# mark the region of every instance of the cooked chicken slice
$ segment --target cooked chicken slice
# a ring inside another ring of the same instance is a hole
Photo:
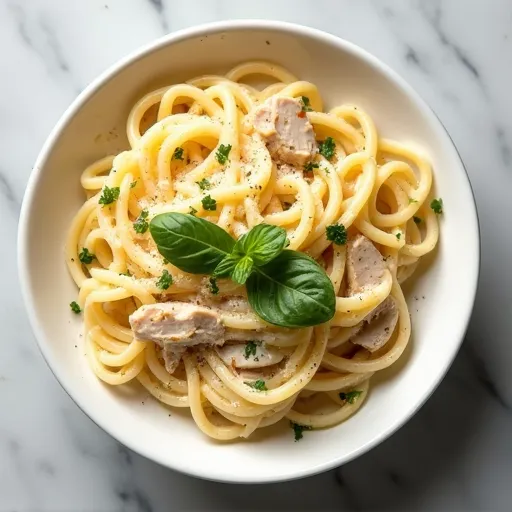
[[[176,343],[189,346],[206,343],[211,344],[223,344],[225,331],[219,313],[209,308],[185,302],[167,302],[143,306],[136,310],[129,318],[132,329],[137,339],[152,341],[159,343]]]
[[[383,302],[367,315],[367,317],[358,325],[358,329],[352,336],[349,341],[354,344],[360,345],[371,352],[375,352],[386,344],[391,337],[396,327],[399,315],[398,309],[395,300],[389,295]]]
[[[317,146],[312,125],[302,110],[301,104],[297,99],[273,96],[257,108],[254,114],[253,123],[255,130],[263,136],[272,157],[280,163],[286,163],[301,168],[317,154]]]
[[[246,350],[247,344],[229,344],[217,349],[218,354],[227,365],[242,369],[253,369],[266,367],[281,362],[284,356],[279,350],[262,344],[254,344],[253,349],[250,353]]]
[[[209,308],[183,302],[166,302],[143,306],[134,312],[129,318],[130,324],[136,339],[143,341],[152,341],[161,347],[167,370],[171,373],[175,370],[186,347],[202,344],[213,345],[223,345],[225,341],[225,329],[219,313]]]
[[[348,243],[347,254],[347,263],[348,294],[352,295],[376,286],[382,281],[386,267],[383,257],[370,240],[362,235],[358,235]]]
[[[175,372],[178,367],[182,357],[188,347],[182,346],[172,346],[169,344],[165,344],[162,348],[162,356],[164,360],[166,370],[171,374]]]

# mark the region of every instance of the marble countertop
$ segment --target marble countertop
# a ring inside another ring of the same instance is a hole
[[[512,273],[509,266],[512,254],[511,228],[512,206],[512,7],[510,0],[373,0],[262,0],[251,3],[233,0],[189,0],[185,2],[166,0],[1,0],[0,5],[0,65],[3,72],[0,87],[0,233],[5,249],[0,252],[0,267],[5,269],[0,308],[1,338],[0,385],[0,511],[31,511],[286,510],[342,510],[511,511],[512,495]],[[454,139],[470,175],[478,204],[482,233],[482,274],[475,310],[466,340],[452,369],[429,401],[407,425],[376,449],[339,469],[306,480],[259,487],[224,485],[201,481],[172,472],[126,450],[89,420],[63,391],[41,357],[27,321],[16,274],[16,235],[20,206],[32,164],[49,131],[75,96],[100,72],[128,52],[168,32],[206,21],[249,17],[285,20],[317,27],[353,41],[382,59],[405,77],[432,106]]]

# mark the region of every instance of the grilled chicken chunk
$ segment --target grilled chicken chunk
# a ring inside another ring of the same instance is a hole
[[[203,344],[212,345],[223,345],[225,341],[225,329],[218,312],[206,307],[183,302],[167,302],[143,306],[135,311],[129,318],[131,326],[136,338],[142,341],[153,341],[162,348],[167,370],[172,374],[178,365],[182,355],[187,347]]]
[[[289,164],[301,168],[317,154],[317,146],[312,125],[302,110],[301,104],[297,99],[274,96],[258,107],[254,114],[253,123],[255,130],[261,134],[264,138],[272,158],[279,163]]]

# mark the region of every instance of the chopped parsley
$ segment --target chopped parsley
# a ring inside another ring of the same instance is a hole
[[[328,136],[325,140],[320,142],[319,145],[319,153],[324,156],[327,160],[331,160],[335,153],[335,143],[333,138]]]
[[[305,96],[301,96],[302,110],[304,112],[312,111],[313,110],[310,105],[310,100],[309,98]]]
[[[313,429],[309,426],[301,425],[294,422],[290,422],[290,426],[294,431],[295,442],[296,442],[303,438],[303,431]]]
[[[250,382],[246,381],[244,383],[249,386],[257,390],[258,391],[266,391],[267,389],[266,385],[264,380],[260,379],[259,379],[254,382]]]
[[[198,182],[196,182],[200,188],[202,190],[206,190],[210,189],[211,185],[209,181],[205,178]]]
[[[410,204],[414,203],[418,203],[418,201],[414,199],[409,197],[408,199],[409,203]]]
[[[217,284],[217,280],[215,278],[211,277],[209,278],[210,290],[213,295],[217,295],[219,292],[219,288]]]
[[[90,264],[95,257],[95,255],[91,253],[90,253],[88,249],[84,247],[80,253],[79,254],[79,259],[81,263],[86,264]]]
[[[211,198],[211,196],[209,195],[205,197],[201,200],[204,210],[211,211],[215,211],[217,207],[217,204],[215,199]]]
[[[136,233],[142,234],[146,232],[149,226],[149,224],[147,220],[148,215],[148,211],[146,210],[142,210],[139,216],[133,224],[133,227]]]
[[[120,275],[130,277],[132,277],[132,275],[130,271],[128,270],[125,272],[120,273]]]
[[[135,188],[136,184],[137,186],[137,181],[133,181],[132,183],[131,181],[130,187],[131,189]]]
[[[76,301],[74,301],[70,303],[70,307],[72,311],[76,314],[79,314],[81,311],[81,309],[79,305]]]
[[[181,147],[177,147],[174,152],[172,158],[172,160],[181,160],[185,159],[183,157],[184,149]]]
[[[231,150],[232,146],[228,144],[229,145],[226,145],[220,144],[216,153],[216,158],[219,163],[223,165],[227,162],[229,154]]]
[[[119,196],[120,192],[120,188],[118,187],[114,187],[110,188],[106,184],[99,199],[99,204],[106,205],[110,204],[117,200]]]
[[[197,211],[194,207],[190,206],[189,213],[190,215],[194,215],[198,212]]]
[[[359,397],[362,393],[362,391],[354,390],[346,393],[344,392],[339,393],[340,400],[344,400],[351,404],[354,404],[355,402]]]
[[[304,172],[313,172],[313,169],[318,168],[319,168],[319,164],[314,162],[312,162],[310,161],[304,165]]]
[[[418,225],[419,224],[423,221],[422,220],[421,218],[417,216],[413,216],[413,219],[414,223]]]
[[[163,290],[167,290],[173,282],[172,276],[170,274],[166,268],[163,272],[156,284],[157,287]]]
[[[244,356],[246,360],[247,359],[252,355],[252,356],[256,356],[257,347],[257,343],[254,341],[248,341],[245,346],[244,352]]]
[[[169,264],[169,261],[165,258],[163,258],[163,264],[165,265]]]
[[[333,224],[326,227],[326,235],[327,239],[337,245],[345,245],[347,241],[347,233],[346,229],[343,224]]]
[[[438,215],[443,213],[443,201],[440,197],[439,199],[433,199],[430,204],[431,209]]]
[[[396,237],[398,241],[399,239],[400,241],[402,233],[401,232],[397,232],[399,233],[396,233]]]

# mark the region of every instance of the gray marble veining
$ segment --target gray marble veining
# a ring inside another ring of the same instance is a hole
[[[168,0],[91,0],[87,2],[6,0],[0,1],[0,64],[3,71],[0,87],[0,235],[6,249],[0,252],[0,268],[6,269],[0,311],[2,355],[0,365],[0,511],[35,511],[282,510],[345,510],[508,511],[512,509],[512,343],[512,289],[510,220],[512,216],[512,99],[512,3],[508,0],[262,0],[250,3],[233,0],[189,0],[185,3]],[[93,424],[61,389],[39,354],[27,321],[15,272],[16,227],[22,196],[33,162],[47,134],[69,103],[97,74],[134,48],[166,33],[201,22],[232,18],[269,18],[296,22],[326,30],[361,45],[395,68],[425,97],[448,129],[461,154],[471,178],[479,208],[482,233],[482,270],[479,294],[467,338],[453,367],[431,399],[407,425],[376,449],[340,469],[300,481],[259,487],[226,485],[200,481],[169,471],[127,450]]]

